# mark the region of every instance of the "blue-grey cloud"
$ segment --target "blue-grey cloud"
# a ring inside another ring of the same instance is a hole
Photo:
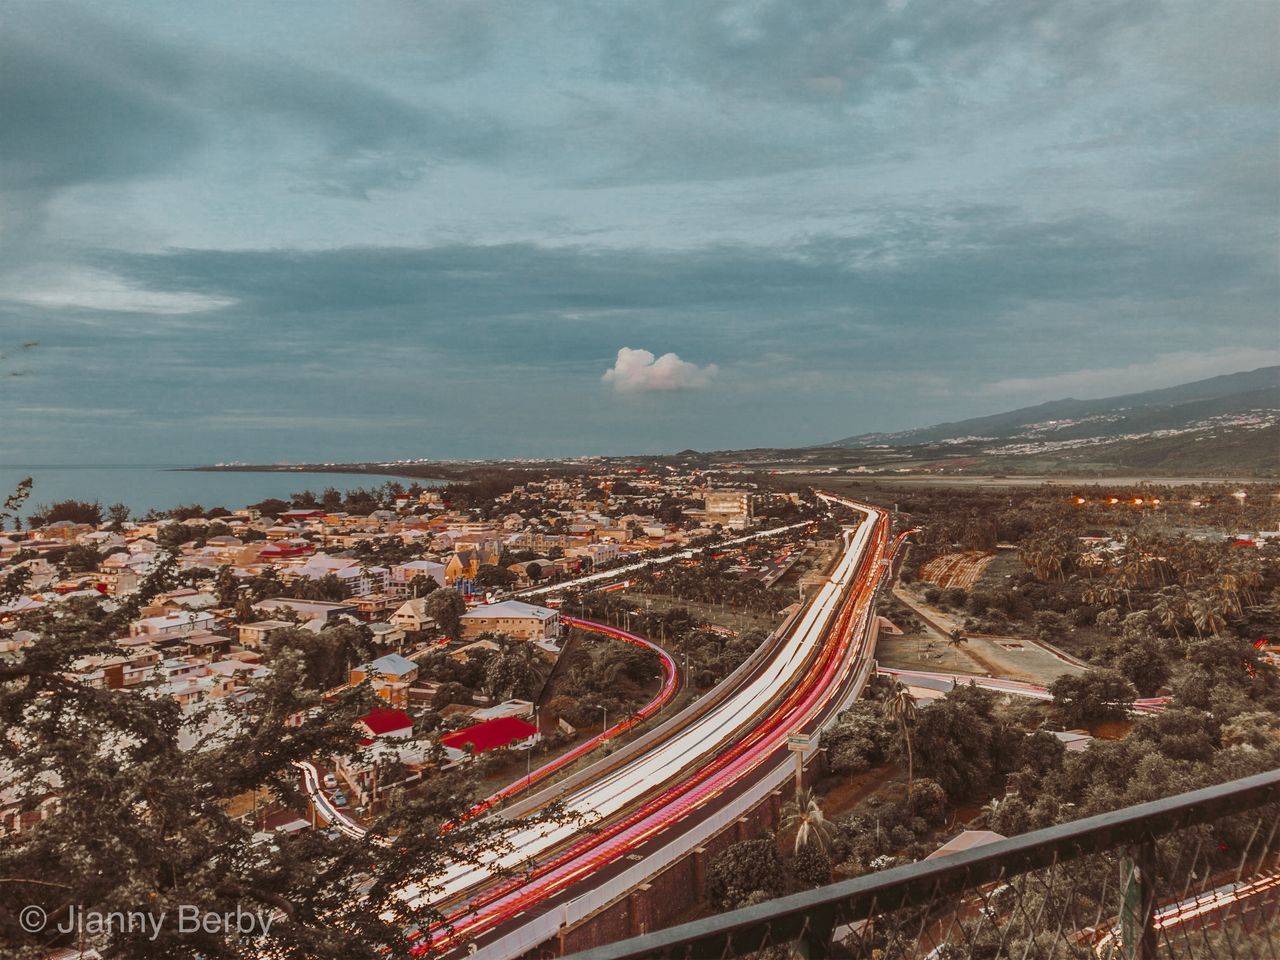
[[[15,190],[137,177],[181,168],[195,148],[216,138],[247,137],[246,150],[269,129],[303,137],[297,169],[319,189],[364,195],[374,187],[392,187],[417,177],[423,165],[491,151],[498,131],[481,115],[458,116],[437,103],[409,101],[328,68],[303,65],[286,55],[262,60],[215,47],[202,48],[125,29],[80,9],[55,3],[21,5],[6,12],[5,29],[0,35],[0,108],[6,119],[0,130],[0,148],[7,158],[0,168],[0,189]]]
[[[1216,364],[1275,345],[1278,103],[1277,4],[914,0],[785,2],[473,4],[462,0],[316,0],[303,15],[281,6],[183,8],[158,0],[16,5],[0,34],[0,240],[0,331],[43,341],[26,376],[0,386],[0,404],[23,411],[3,442],[26,459],[200,459],[570,452],[803,442],[993,410],[1069,384],[1101,384],[1119,370],[1175,377],[1199,353]],[[617,393],[600,382],[624,345],[718,366],[713,390]]]

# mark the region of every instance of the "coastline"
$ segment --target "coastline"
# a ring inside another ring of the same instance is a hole
[[[170,472],[223,473],[282,473],[303,476],[310,474],[342,474],[356,476],[381,477],[389,479],[409,479],[443,484],[460,478],[458,472],[451,472],[448,468],[421,466],[390,467],[384,464],[292,465],[268,465],[236,464],[232,465],[207,465],[169,468]]]

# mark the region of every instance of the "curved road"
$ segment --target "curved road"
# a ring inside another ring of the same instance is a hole
[[[530,775],[520,778],[476,804],[468,813],[469,818],[478,815],[509,798],[525,791],[535,784],[587,754],[603,743],[616,737],[660,711],[673,697],[680,685],[676,662],[665,649],[640,636],[606,625],[571,617],[562,617],[562,622],[579,629],[597,633],[650,650],[659,660],[663,668],[663,685],[655,697],[633,714],[533,771]],[[303,762],[294,764],[302,773],[304,790],[320,818],[349,837],[362,837],[367,831],[363,826],[334,804],[323,788],[320,775],[314,763]]]

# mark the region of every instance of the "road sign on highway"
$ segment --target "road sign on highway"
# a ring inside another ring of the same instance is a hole
[[[811,745],[817,738],[808,734],[796,732],[788,735],[787,742],[788,746],[791,750],[799,752],[808,750]]]

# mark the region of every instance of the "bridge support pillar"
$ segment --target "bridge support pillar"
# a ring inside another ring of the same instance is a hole
[[[770,825],[775,828],[778,826],[781,821],[782,798],[780,789],[775,789],[769,796]]]
[[[739,817],[736,821],[736,838],[738,842],[743,842],[749,839],[749,820],[745,817]]]
[[[651,884],[640,884],[628,895],[628,912],[630,935],[637,936],[645,934],[651,925],[651,908],[650,898]]]
[[[693,894],[695,899],[703,897],[705,893],[707,850],[703,847],[695,847],[692,852],[692,866]]]

